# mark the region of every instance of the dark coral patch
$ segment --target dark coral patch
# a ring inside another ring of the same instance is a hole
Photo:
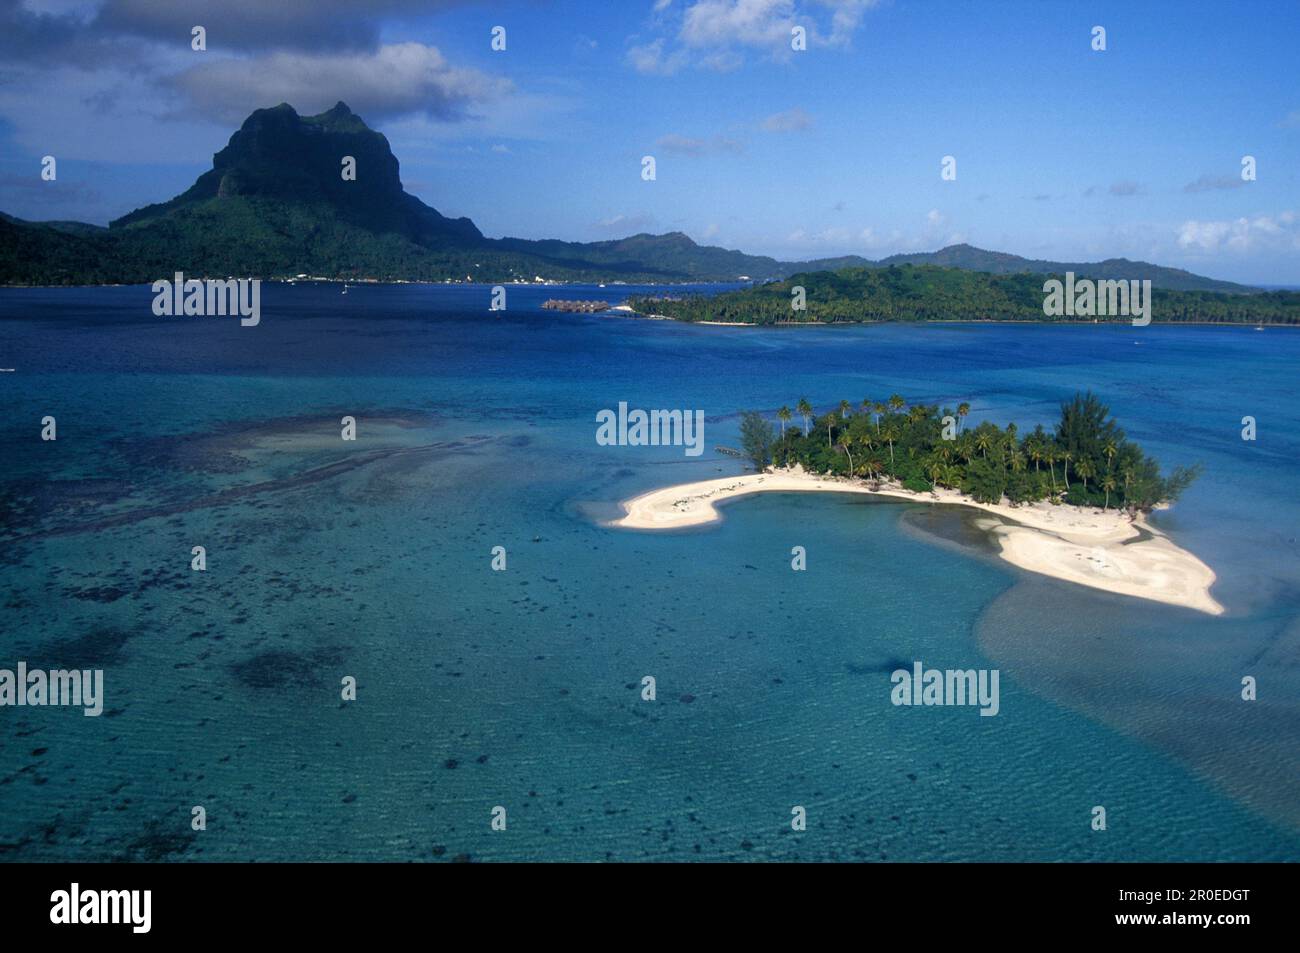
[[[320,649],[308,654],[282,650],[270,650],[233,664],[230,670],[241,683],[250,688],[275,690],[291,687],[309,687],[320,683],[323,668],[341,661],[342,653],[335,649]]]
[[[39,651],[39,660],[29,660],[29,668],[68,668],[91,669],[112,666],[122,661],[127,643],[140,631],[128,631],[116,628],[98,627],[79,637],[55,642]]]

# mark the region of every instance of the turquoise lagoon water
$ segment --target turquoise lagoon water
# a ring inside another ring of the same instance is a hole
[[[260,327],[222,318],[154,319],[147,288],[0,291],[0,451],[0,665],[103,668],[107,697],[101,718],[62,708],[0,708],[0,858],[11,860],[532,860],[1293,860],[1300,856],[1300,503],[1294,491],[1300,335],[1244,328],[960,325],[745,329],[556,314],[538,308],[554,289],[510,289],[510,310],[491,314],[486,287],[264,285]],[[1223,618],[1087,590],[1019,571],[995,558],[965,511],[840,496],[771,495],[730,502],[720,525],[663,535],[603,528],[617,501],[662,485],[742,471],[714,446],[736,446],[738,411],[902,394],[915,402],[971,402],[975,419],[1050,424],[1060,400],[1089,387],[1103,396],[1129,433],[1167,465],[1202,462],[1205,476],[1157,522],[1216,569]],[[912,664],[1000,669],[1001,712],[891,706],[889,672]],[[596,445],[595,413],[625,400],[631,407],[704,409],[707,452]],[[1259,701],[1239,700],[1242,675],[1259,679]],[[355,444],[337,439],[343,414],[359,423]],[[208,571],[190,571],[191,546],[207,547]],[[38,439],[44,415],[57,417],[58,441]],[[808,571],[790,571],[793,545],[807,547]],[[1242,416],[1257,417],[1259,440],[1240,440]],[[340,701],[342,676],[358,679],[357,701]],[[1107,807],[1108,830],[1090,830],[1093,806]],[[658,699],[641,701],[640,679],[656,676]],[[492,547],[506,547],[508,570],[491,571]],[[791,830],[793,806],[807,808],[808,830]],[[206,808],[207,830],[190,830],[193,806]],[[495,806],[507,809],[507,830],[490,829]]]

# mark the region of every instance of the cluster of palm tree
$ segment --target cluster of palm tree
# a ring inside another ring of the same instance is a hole
[[[999,502],[1004,496],[1014,504],[1045,499],[1111,508],[1146,509],[1174,497],[1196,477],[1196,468],[1180,468],[1162,478],[1158,464],[1127,438],[1095,395],[1081,393],[1061,405],[1061,419],[1050,434],[1041,424],[1022,437],[1014,423],[1002,429],[987,420],[968,430],[969,403],[952,408],[909,403],[897,393],[884,400],[866,399],[855,405],[845,400],[819,416],[806,398],[776,411],[781,433],[768,447],[748,447],[751,457],[784,465],[802,464],[808,470],[877,480],[892,479],[918,492],[936,487],[956,488],[982,501]],[[790,425],[797,415],[802,424],[797,428]]]

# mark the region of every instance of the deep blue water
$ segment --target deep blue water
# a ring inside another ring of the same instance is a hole
[[[235,318],[154,318],[149,288],[0,290],[0,431],[0,664],[103,667],[107,698],[101,718],[62,708],[0,708],[0,859],[686,859],[1251,860],[1300,858],[1300,503],[1294,492],[1300,335],[1288,329],[998,325],[728,328],[541,312],[545,297],[613,297],[631,289],[510,288],[508,311],[489,313],[489,289],[454,286],[264,286],[261,326],[242,329]],[[728,504],[722,524],[673,534],[627,533],[598,525],[617,501],[661,485],[741,471],[713,447],[737,445],[737,413],[809,399],[819,407],[900,393],[916,402],[972,403],[974,420],[1051,425],[1059,402],[1081,388],[1100,393],[1130,435],[1167,465],[1201,462],[1205,475],[1158,523],[1216,569],[1223,618],[1087,590],[1018,571],[990,555],[962,512],[836,496],[762,496]],[[973,709],[893,707],[888,672],[916,659],[939,668],[999,668],[1002,712],[984,719]],[[633,407],[703,409],[708,450],[597,446],[595,413],[625,400]],[[1239,700],[1242,675],[1259,679],[1259,701]],[[342,415],[358,419],[357,442],[338,440]],[[809,571],[789,570],[793,545],[807,547]],[[208,571],[190,571],[191,546],[207,547]],[[340,701],[342,676],[358,679],[357,701]],[[1258,441],[1239,439],[1244,415],[1258,419]],[[790,830],[794,805],[808,809],[808,831]],[[40,441],[43,416],[57,418],[58,440]],[[1107,807],[1108,830],[1090,830],[1093,806]],[[657,678],[658,699],[641,701],[640,679]],[[491,571],[492,547],[506,547],[508,570]],[[207,809],[208,830],[190,830],[193,806]],[[507,808],[507,830],[490,829],[495,806]]]

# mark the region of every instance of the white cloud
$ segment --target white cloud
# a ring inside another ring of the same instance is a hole
[[[1238,175],[1220,175],[1216,176],[1205,174],[1194,181],[1185,185],[1183,191],[1187,193],[1194,193],[1217,190],[1229,190],[1242,187],[1248,183]]]
[[[656,143],[657,147],[670,154],[692,157],[698,157],[725,152],[738,153],[743,151],[743,146],[739,141],[721,136],[715,136],[708,139],[693,138],[673,133],[663,136]]]
[[[790,132],[807,130],[813,126],[813,119],[801,108],[796,107],[789,110],[770,115],[763,120],[761,124],[763,130],[769,132]]]
[[[670,75],[678,71],[686,62],[686,55],[680,50],[666,57],[664,52],[665,41],[661,38],[645,44],[630,46],[627,55],[628,62],[637,72],[648,75]]]
[[[654,216],[644,213],[638,213],[630,215],[619,214],[608,217],[592,223],[591,228],[605,236],[616,237],[626,237],[635,233],[645,232],[655,227],[656,221]]]
[[[445,122],[473,117],[474,109],[502,97],[514,88],[509,81],[472,69],[452,66],[437,48],[414,42],[382,46],[373,52],[320,54],[280,52],[249,58],[215,60],[197,65],[167,81],[209,117],[238,123],[254,109],[288,101],[302,114],[318,113],[342,98],[366,120],[420,113]]]
[[[922,249],[930,250],[938,246],[933,244],[933,239],[926,235],[908,235],[897,229],[890,230],[887,234],[880,234],[871,226],[856,229],[844,226],[835,226],[811,232],[801,227],[788,234],[786,241],[795,254],[811,257],[833,257],[845,254],[858,254],[870,257],[885,252],[889,253]]]
[[[633,37],[627,56],[630,66],[645,74],[669,75],[688,65],[720,71],[734,70],[744,64],[744,51],[764,52],[773,57],[786,60],[791,54],[792,28],[799,26],[805,29],[809,47],[846,47],[859,26],[864,12],[878,0],[694,0],[677,13],[669,3],[656,3],[654,9],[656,25],[668,35],[676,22],[676,33],[638,43]]]
[[[1261,215],[1251,218],[1245,217],[1229,220],[1188,220],[1179,227],[1176,241],[1184,249],[1209,252],[1228,251],[1238,253],[1261,251],[1300,250],[1300,220],[1294,212],[1286,211],[1275,216]]]
[[[685,11],[678,38],[689,47],[723,48],[732,45],[773,48],[790,41],[791,29],[796,25],[794,0],[698,0]]]

